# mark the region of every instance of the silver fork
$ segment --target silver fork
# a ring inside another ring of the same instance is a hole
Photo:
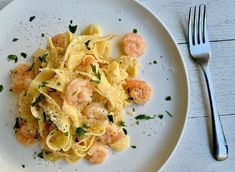
[[[209,60],[211,56],[211,51],[208,36],[206,24],[206,7],[205,5],[201,5],[197,8],[195,5],[194,10],[190,7],[188,26],[188,36],[190,53],[193,58],[195,62],[199,64],[203,71],[208,91],[209,99],[211,110],[212,127],[213,143],[213,153],[214,157],[217,161],[221,161],[225,160],[228,156],[228,148],[225,136],[223,130],[218,111],[216,105],[214,90],[212,85],[212,81],[208,65]],[[193,17],[193,22],[191,21],[192,19]]]

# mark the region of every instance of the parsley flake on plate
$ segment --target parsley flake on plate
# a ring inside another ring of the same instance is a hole
[[[15,62],[15,64],[18,60],[18,57],[16,55],[12,54],[10,54],[9,56],[8,54],[8,58],[9,62],[10,60]]]
[[[135,117],[136,120],[148,120],[153,119],[155,118],[148,115],[144,114],[141,114]]]

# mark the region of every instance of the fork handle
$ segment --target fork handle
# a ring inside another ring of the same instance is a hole
[[[223,129],[218,111],[214,95],[214,89],[212,84],[212,80],[209,68],[208,67],[204,68],[202,67],[205,78],[208,91],[209,98],[211,111],[212,126],[213,144],[213,151],[214,157],[217,161],[221,161],[225,160],[228,156],[228,148],[226,139],[224,134]]]

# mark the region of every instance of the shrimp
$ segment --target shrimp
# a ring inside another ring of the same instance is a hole
[[[151,87],[144,81],[140,80],[128,80],[124,86],[125,91],[126,90],[129,95],[129,96],[133,98],[133,102],[137,104],[145,104],[149,99],[151,95],[152,91]]]
[[[126,54],[133,57],[137,57],[141,56],[144,52],[146,46],[144,41],[143,37],[136,33],[129,33],[125,34],[125,35],[122,40],[122,46]]]
[[[94,56],[90,55],[85,55],[83,58],[83,59],[82,63],[78,66],[76,70],[80,71],[87,72],[91,71],[91,65],[99,66],[98,65],[98,64]]]
[[[86,156],[85,155],[85,159],[87,159],[90,163],[95,164],[99,164],[103,162],[107,159],[108,153],[108,147],[105,145],[101,144],[97,142],[93,144],[89,150]]]
[[[12,70],[11,77],[12,81],[11,86],[11,90],[14,92],[20,92],[24,90],[28,91],[27,90],[31,82],[34,77],[34,73],[33,70],[30,70],[31,65],[27,64],[19,64],[16,68]]]
[[[52,40],[52,42],[55,47],[59,47],[64,48],[65,44],[65,34],[63,33],[59,33],[61,34],[57,34],[51,38]]]
[[[125,137],[125,133],[124,133],[123,129],[114,124],[111,125],[106,127],[106,132],[102,137],[101,135],[101,140],[106,144],[112,144],[118,141],[124,137]]]
[[[15,128],[16,139],[21,143],[26,146],[29,146],[35,143],[36,139],[35,140],[36,135],[32,134],[31,134],[29,130],[26,122],[20,118],[17,122],[18,122],[19,128]]]
[[[85,108],[83,112],[85,116],[86,116],[90,119],[104,120],[107,119],[108,111],[98,103],[92,103],[87,106]]]
[[[65,98],[66,102],[70,105],[75,105],[83,103],[88,103],[92,101],[92,88],[88,80],[80,79],[81,78],[77,78],[73,80],[68,84],[68,85],[65,92]]]

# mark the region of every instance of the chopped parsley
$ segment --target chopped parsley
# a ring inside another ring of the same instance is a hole
[[[99,71],[97,71],[96,66],[97,65],[90,64],[93,74],[94,73],[97,78],[97,80],[91,80],[91,81],[96,83],[99,84],[101,80],[101,75]]]
[[[160,120],[161,119],[163,118],[163,114],[159,114],[158,116]]]
[[[83,125],[84,128],[90,128],[85,122]]]
[[[141,114],[135,117],[136,120],[148,120],[153,119],[155,118],[148,115],[144,114]]]
[[[133,101],[135,99],[132,97],[128,97],[128,101],[129,100]]]
[[[43,152],[42,152],[38,154],[37,157],[42,158],[40,159],[44,159],[44,157]]]
[[[47,116],[45,112],[43,112],[43,121],[45,122],[47,120]]]
[[[14,42],[18,41],[18,38],[13,38],[12,41]]]
[[[174,117],[173,116],[169,111],[165,110],[165,111],[170,117]]]
[[[114,122],[113,117],[112,115],[108,115],[108,117],[109,121],[113,123]]]
[[[56,85],[56,86],[60,86],[61,84],[59,81]]]
[[[136,149],[137,147],[138,146],[132,145],[131,148]]]
[[[67,136],[68,136],[68,132],[65,132],[64,135]]]
[[[12,54],[11,54],[9,55],[8,56],[8,60],[10,61],[11,60],[15,62],[15,64],[18,60],[18,57],[16,55]]]
[[[168,95],[165,99],[166,101],[170,101],[171,99],[170,95],[169,97]]]
[[[38,58],[42,64],[43,61],[44,62],[46,63],[46,57],[49,55],[47,53],[43,55],[38,57]]]
[[[22,120],[18,117],[14,120],[16,120],[15,124],[13,128],[16,129],[20,128],[19,120]]]
[[[27,71],[31,71],[34,67],[35,63],[33,62],[31,66],[29,67]]]
[[[24,58],[28,57],[27,56],[27,54],[23,52],[22,51],[20,55]]]
[[[30,23],[31,22],[35,19],[35,16],[31,16],[29,19]]]
[[[82,129],[84,128],[79,127],[77,128],[76,129],[76,134],[80,137],[84,136],[86,132],[86,130]]]
[[[135,108],[133,108],[132,111],[135,112]]]
[[[89,51],[90,50],[92,49],[89,47],[90,40],[89,40],[85,42],[86,47]]]
[[[124,121],[119,121],[119,126],[124,127],[126,127],[126,125]]]
[[[96,73],[96,65],[90,64],[91,68],[93,73]]]
[[[45,87],[48,83],[46,81],[42,81],[41,84],[38,85],[38,89]]]
[[[22,164],[22,168],[25,168],[25,166],[26,165]]]
[[[0,92],[4,91],[3,90],[3,85],[0,85]]]
[[[44,37],[46,35],[43,33],[41,33],[41,37]]]
[[[73,25],[69,25],[69,30],[71,33],[75,33],[77,29],[77,25],[71,26]]]
[[[155,60],[154,59],[153,64],[157,64],[157,61]]]
[[[124,127],[123,130],[123,131],[125,135],[127,135],[127,131]]]
[[[40,94],[32,104],[31,106],[33,107],[43,100],[45,97],[43,94]]]
[[[137,33],[139,31],[137,29],[133,29],[133,33]]]

